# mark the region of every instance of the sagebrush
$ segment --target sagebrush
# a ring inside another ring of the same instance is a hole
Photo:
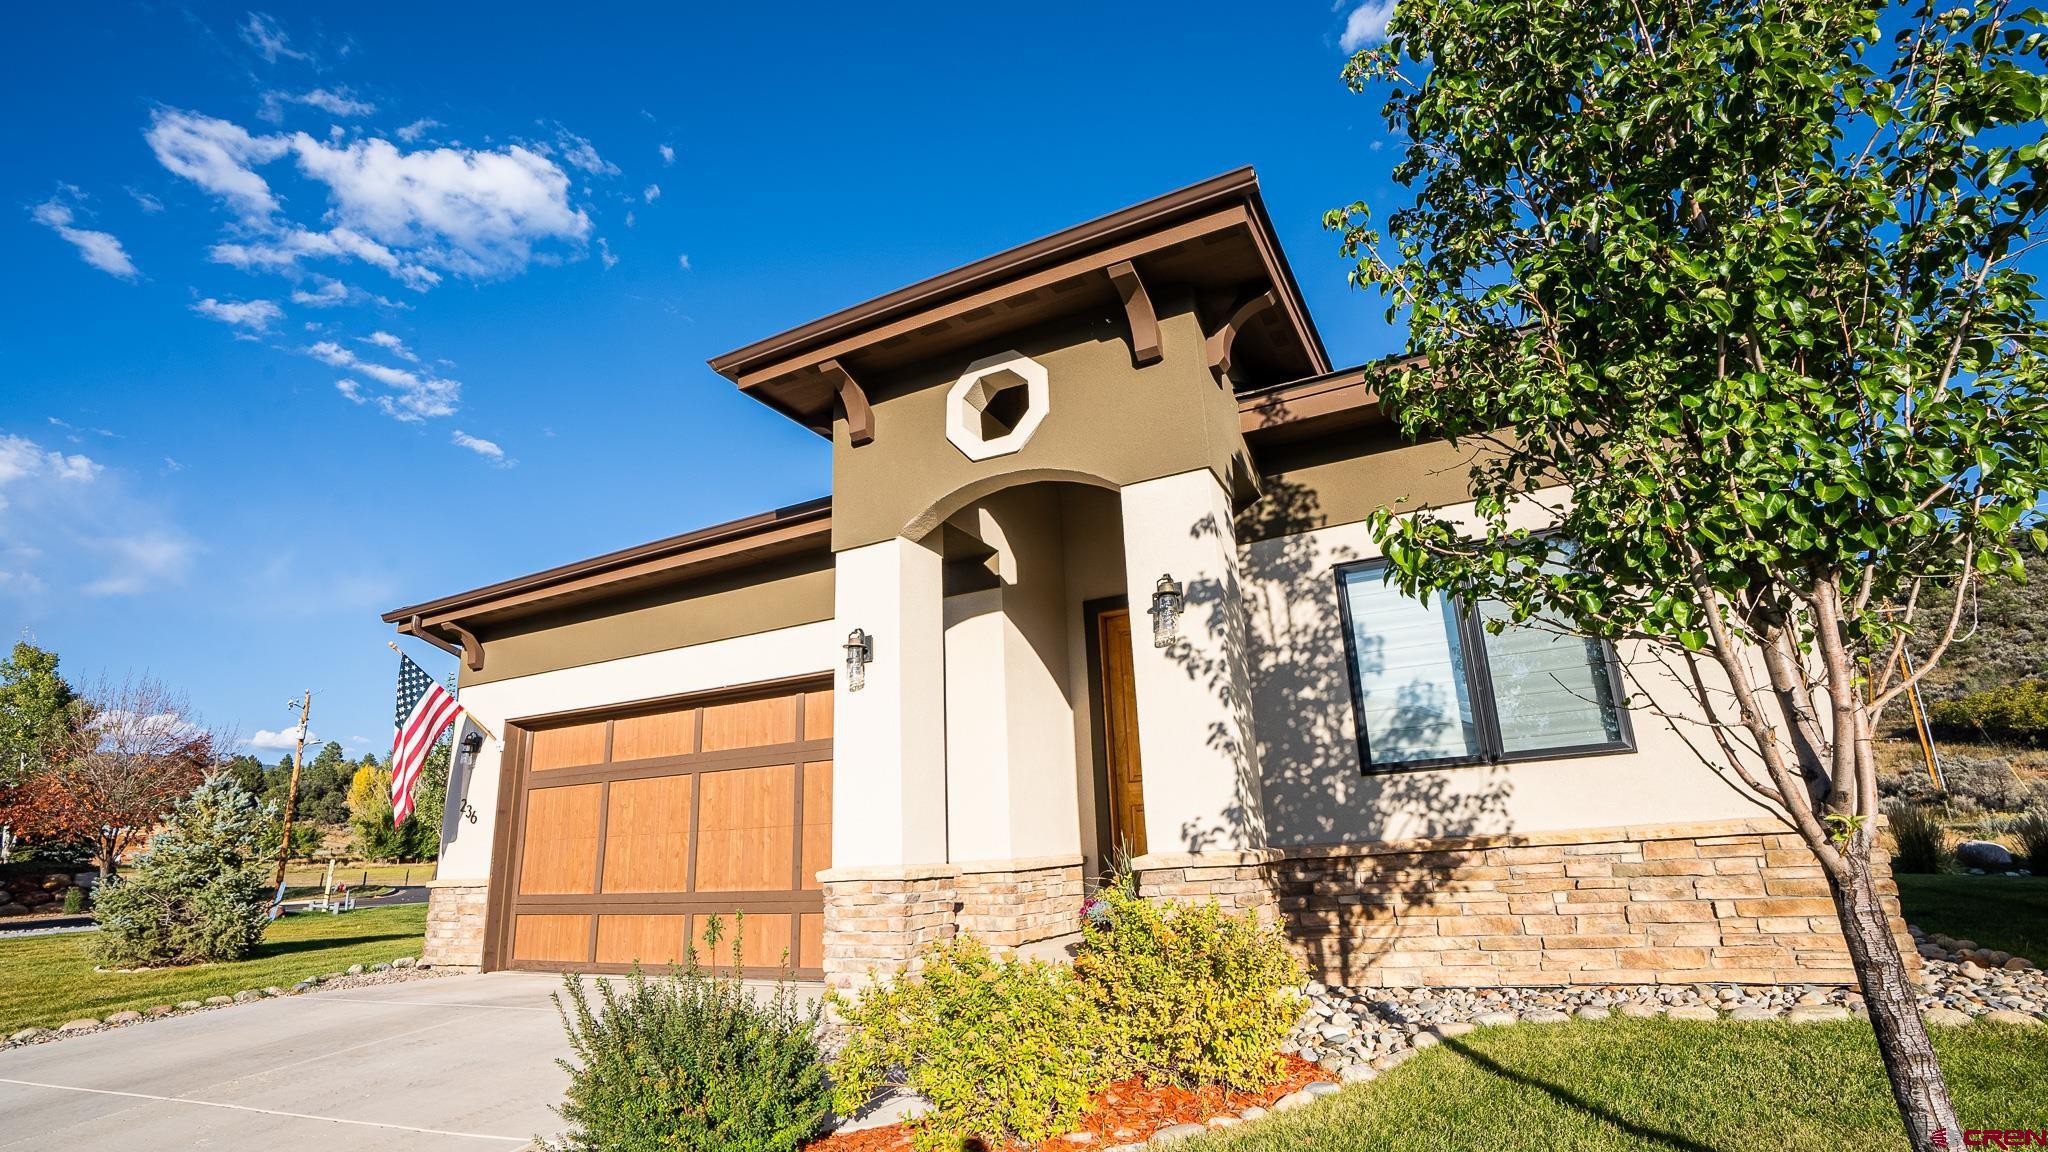
[[[1274,1082],[1283,1070],[1277,1049],[1301,1014],[1303,969],[1277,928],[1260,925],[1253,914],[1229,915],[1216,904],[1159,904],[1137,897],[1128,883],[1113,883],[1098,895],[1108,915],[1088,920],[1073,971],[1103,1022],[1111,1076],[1142,1075],[1152,1082],[1191,1085],[1217,1084],[1253,1091]]]
[[[1012,1140],[1034,1143],[1073,1130],[1103,1080],[1103,1027],[1068,967],[995,957],[978,942],[963,937],[925,950],[918,975],[870,987],[856,998],[835,1000],[848,1037],[833,1067],[836,1111],[849,1116],[868,1104],[892,1070],[900,1070],[908,1086],[931,1101],[933,1110],[910,1123],[913,1142],[919,1149],[959,1148],[964,1141],[980,1140],[999,1147]]]
[[[2048,810],[2036,810],[2026,814],[2014,822],[2011,829],[2016,845],[2015,856],[2035,875],[2048,875]]]
[[[1946,832],[1936,812],[1931,808],[1913,804],[1895,803],[1887,807],[1888,828],[1894,847],[1890,869],[1895,873],[1937,873],[1945,868],[1949,859]]]
[[[693,964],[652,979],[637,968],[622,982],[597,979],[597,1008],[580,976],[567,975],[555,1000],[568,1032],[573,1059],[559,1061],[572,1080],[559,1112],[571,1127],[565,1135],[540,1145],[552,1152],[791,1152],[817,1133],[827,1113],[830,1095],[817,1038],[819,1007],[804,1005],[792,983],[780,981],[771,995],[757,996],[742,983],[736,966],[729,972],[706,972]]]
[[[259,942],[267,924],[270,896],[259,846],[267,827],[273,823],[269,810],[230,777],[220,774],[208,777],[174,807],[163,828],[125,872],[102,883],[95,891],[92,908],[100,930],[94,934],[94,953],[106,963],[121,966],[175,965],[240,960]]]

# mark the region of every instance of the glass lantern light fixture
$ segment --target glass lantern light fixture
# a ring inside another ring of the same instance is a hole
[[[850,633],[844,646],[848,692],[858,692],[865,686],[865,666],[873,660],[873,638],[862,629],[856,628]]]
[[[1156,583],[1150,610],[1154,648],[1168,648],[1177,637],[1179,621],[1185,606],[1184,588],[1169,574],[1163,574]]]

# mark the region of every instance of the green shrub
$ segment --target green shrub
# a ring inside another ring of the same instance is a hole
[[[176,965],[241,959],[258,943],[267,924],[270,895],[258,846],[270,818],[268,810],[229,776],[220,773],[203,780],[177,807],[126,873],[109,880],[94,895],[94,914],[101,930],[94,934],[94,951],[104,962],[122,966]]]
[[[84,910],[86,901],[84,890],[75,886],[66,889],[62,898],[62,910],[68,914],[77,914]]]
[[[1896,873],[1935,873],[1943,870],[1949,858],[1945,831],[1934,809],[1918,805],[1895,803],[1887,806],[1888,825],[1894,844],[1892,870]]]
[[[2011,831],[2017,845],[2016,855],[2028,869],[2038,875],[2048,875],[2048,811],[2037,810],[2027,813],[2013,823]]]
[[[919,1149],[955,1148],[974,1138],[998,1147],[1013,1139],[1032,1144],[1075,1129],[1094,1092],[1105,1082],[1100,1061],[1101,1027],[1068,968],[1037,962],[996,959],[970,938],[928,948],[918,975],[871,987],[854,1000],[834,999],[849,1035],[833,1067],[836,1110],[851,1115],[870,1101],[892,1068],[901,1070],[909,1087],[931,1100],[933,1110],[911,1123],[912,1140]]]
[[[652,980],[636,968],[623,984],[599,979],[597,1009],[579,976],[565,975],[565,995],[556,995],[575,1059],[558,1061],[572,1079],[559,1113],[572,1127],[558,1142],[539,1142],[552,1152],[791,1152],[816,1133],[828,1112],[829,1093],[817,1040],[818,1006],[803,1007],[793,984],[781,981],[771,997],[759,997],[744,986],[737,972],[705,972],[693,964]]]
[[[2048,681],[2024,680],[1934,703],[1930,709],[1930,717],[1938,731],[1967,738],[1987,737],[1993,740],[2011,742],[2040,743],[2048,739]]]
[[[1106,1026],[1110,1076],[1141,1074],[1153,1082],[1189,1085],[1219,1084],[1241,1090],[1257,1090],[1275,1081],[1283,1070],[1277,1049],[1300,1016],[1302,969],[1276,928],[1261,927],[1253,915],[1228,916],[1213,901],[1199,905],[1159,904],[1137,897],[1128,882],[1112,884],[1096,896],[1107,914],[1088,917],[1074,971]]]

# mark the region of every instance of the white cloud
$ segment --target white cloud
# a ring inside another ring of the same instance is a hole
[[[646,203],[652,203],[659,199],[661,195],[661,187],[657,184],[650,184],[643,190],[643,198]]]
[[[1395,0],[1365,0],[1348,15],[1339,43],[1340,48],[1347,52],[1355,52],[1368,45],[1386,40],[1387,27],[1395,6]]]
[[[151,215],[163,212],[165,208],[164,204],[155,196],[132,187],[123,188],[144,212]]]
[[[242,301],[223,301],[209,297],[192,304],[193,311],[214,320],[260,332],[266,330],[270,323],[282,317],[282,310],[272,301],[257,299]]]
[[[89,456],[48,450],[29,438],[0,431],[0,596],[37,597],[54,589],[94,596],[128,595],[183,577],[199,548],[154,505],[130,492],[122,480]]]
[[[451,437],[451,443],[474,452],[501,468],[510,468],[517,462],[508,458],[502,448],[493,441],[469,436],[459,430],[455,430]]]
[[[285,104],[296,104],[314,108],[338,117],[357,117],[370,115],[376,111],[375,104],[358,99],[346,86],[333,89],[316,88],[303,93],[292,93],[275,90],[264,93],[262,106],[258,113],[259,117],[273,123],[282,121]]]
[[[658,147],[659,154],[664,165],[673,165],[675,158],[675,152],[672,146],[663,144]]]
[[[678,263],[680,270],[687,271],[693,270],[689,255],[687,253],[679,254]]]
[[[563,160],[572,166],[594,175],[613,176],[620,174],[620,169],[600,156],[590,141],[565,129],[558,129],[555,145],[560,148]]]
[[[629,210],[625,215],[624,219],[624,223],[629,229],[635,227],[636,219],[635,213]]]
[[[90,265],[118,278],[133,280],[139,276],[138,270],[118,239],[108,232],[75,227],[73,209],[55,197],[36,206],[31,213],[34,220],[50,229],[77,249],[82,259]]]
[[[295,727],[276,731],[261,729],[247,739],[246,745],[253,749],[276,751],[295,751],[301,730]],[[318,736],[309,730],[305,735],[305,743],[316,744],[320,742]]]
[[[298,289],[292,292],[291,301],[296,304],[313,307],[330,307],[346,303],[351,298],[348,286],[337,280],[324,277],[315,277],[315,286],[312,290]]]
[[[224,200],[250,222],[266,221],[279,208],[266,180],[252,168],[284,156],[290,147],[283,137],[257,137],[229,121],[174,109],[157,109],[145,135],[159,163],[168,170],[191,181]]]
[[[516,274],[535,258],[535,246],[552,240],[581,245],[590,236],[589,216],[569,203],[569,176],[547,156],[516,144],[499,151],[447,147],[404,151],[385,139],[322,140],[303,132],[259,137],[229,122],[189,112],[161,108],[147,135],[160,164],[220,197],[242,217],[239,233],[213,247],[212,259],[246,269],[283,270],[307,259],[355,259],[377,266],[418,291],[433,286],[445,271],[477,279]],[[267,180],[256,169],[289,153],[303,174],[326,187],[330,207],[320,229],[278,218],[282,209]]]
[[[421,118],[397,129],[394,134],[400,141],[408,143],[416,142],[430,129],[441,126],[439,121],[429,118]]]
[[[614,267],[619,263],[619,258],[612,253],[606,240],[600,236],[597,243],[600,259],[603,265],[607,269]]]
[[[311,54],[292,47],[288,36],[274,18],[264,13],[251,12],[240,30],[241,37],[268,62],[273,64],[281,58],[310,62]]]
[[[402,339],[390,333],[381,330],[372,332],[368,337],[363,337],[360,341],[382,348],[403,359],[413,363],[418,363],[420,358],[406,346]]]
[[[423,369],[416,371],[362,359],[349,349],[333,341],[320,341],[304,349],[305,354],[324,363],[376,382],[388,390],[385,394],[369,395],[357,380],[350,378],[337,381],[336,389],[353,402],[372,404],[394,419],[409,422],[452,415],[460,404],[461,383],[434,375]]]

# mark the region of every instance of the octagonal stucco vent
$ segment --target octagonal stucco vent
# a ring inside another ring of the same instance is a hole
[[[1049,384],[1046,369],[1033,359],[1013,350],[974,361],[952,386],[947,397],[947,433],[949,441],[970,459],[978,461],[1016,452],[1028,442],[1046,416],[1049,405]]]

